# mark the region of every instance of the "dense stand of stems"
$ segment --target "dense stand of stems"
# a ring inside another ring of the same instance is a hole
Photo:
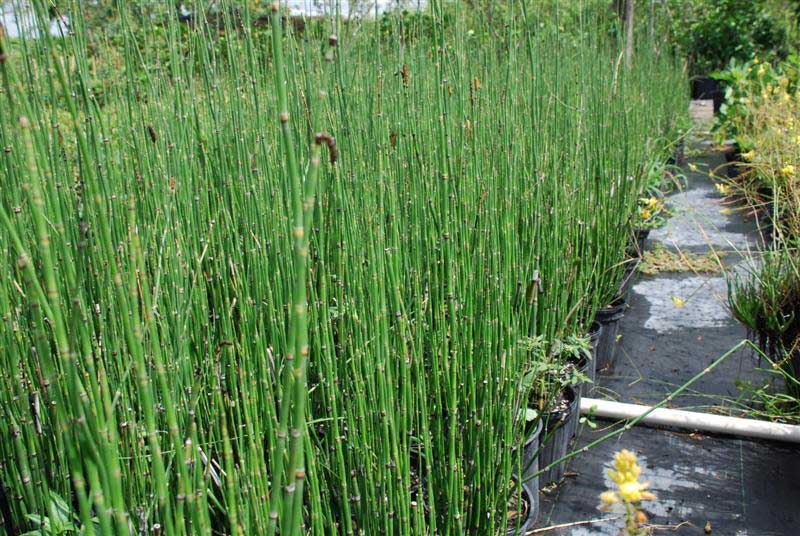
[[[389,15],[377,21],[308,20],[303,33],[292,32],[279,3],[263,20],[246,2],[198,2],[190,23],[180,21],[174,9],[146,18],[137,3],[115,2],[109,12],[116,35],[87,28],[89,5],[67,1],[72,35],[4,43],[0,103],[0,253],[6,268],[0,276],[0,472],[7,528],[29,530],[41,523],[94,527],[105,535],[151,531],[163,534],[504,534],[509,510],[519,509],[514,477],[525,438],[523,374],[537,366],[524,342],[538,336],[549,342],[585,333],[597,309],[614,301],[624,267],[625,251],[645,169],[665,155],[685,103],[685,73],[651,39],[639,36],[635,63],[620,70],[624,39],[590,5],[569,15],[511,1],[502,31],[473,18],[465,5],[437,0],[424,15]],[[48,6],[39,0],[33,3],[42,19]]]

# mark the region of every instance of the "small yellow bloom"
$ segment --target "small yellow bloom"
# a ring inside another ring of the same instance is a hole
[[[680,308],[679,309],[684,307],[686,303],[686,301],[676,296],[672,296],[671,298],[676,308]]]
[[[630,451],[623,449],[615,455],[612,469],[608,469],[608,475],[616,485],[616,489],[603,492],[600,496],[601,503],[600,509],[604,511],[611,511],[615,504],[622,502],[625,508],[625,518],[626,534],[641,534],[640,527],[648,521],[646,514],[639,509],[639,502],[646,500],[654,500],[657,496],[648,490],[649,486],[648,482],[640,482],[641,468],[638,463],[636,456]]]
[[[758,56],[754,57],[753,61],[754,65],[755,63],[756,65],[760,63],[760,61],[758,57],[756,57]]]
[[[729,195],[731,190],[730,186],[726,184],[716,183],[715,186],[719,193],[725,196]]]
[[[647,220],[651,218],[652,214],[650,210],[648,209],[645,209],[641,210],[640,215],[643,220]]]
[[[741,155],[744,161],[752,162],[755,156],[755,152],[756,151],[752,150]]]
[[[782,175],[791,176],[795,174],[796,169],[794,165],[785,165],[781,170]]]
[[[639,482],[639,477],[641,474],[641,468],[638,464],[635,454],[625,449],[615,454],[614,468],[608,471],[609,477],[618,485],[618,492],[613,497],[617,499],[621,498],[624,502],[634,503],[655,498],[655,495],[648,491],[649,484],[646,482]],[[604,494],[600,498],[610,499],[610,495]]]
[[[690,171],[695,172],[699,171],[698,170],[698,168],[695,164],[691,163],[690,162],[689,167]]]
[[[654,209],[658,206],[659,202],[659,201],[656,197],[652,197],[647,201],[648,207],[648,208],[653,209]]]
[[[725,215],[729,215],[733,213],[733,210],[727,207],[719,210],[720,214]]]

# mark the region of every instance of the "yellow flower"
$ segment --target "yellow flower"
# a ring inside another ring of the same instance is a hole
[[[731,189],[729,185],[718,183],[716,183],[715,186],[719,193],[725,196],[729,195]]]
[[[656,498],[652,492],[647,491],[649,486],[648,482],[640,482],[641,468],[638,464],[635,454],[625,449],[615,454],[614,468],[608,471],[609,477],[617,484],[618,490],[616,493],[612,492],[607,492],[601,495],[601,500],[606,504],[610,504],[621,499],[627,503],[637,503],[643,500],[651,500]]]
[[[650,197],[648,201],[647,200],[648,208],[653,209],[657,207],[659,203],[658,199],[654,197]]]
[[[676,308],[680,308],[679,309],[684,307],[686,303],[686,301],[676,296],[672,296],[671,298]]]
[[[781,170],[782,175],[790,176],[794,175],[796,170],[795,166],[791,165],[785,165]]]
[[[720,209],[720,214],[725,215],[729,215],[733,213],[733,210],[727,207]]]
[[[640,215],[643,220],[647,220],[651,218],[652,214],[650,210],[648,209],[645,209],[641,210]]]
[[[690,171],[695,172],[699,171],[698,170],[698,168],[695,164],[691,163],[690,162],[689,167]]]
[[[601,504],[599,508],[603,511],[611,511],[617,503],[624,502],[625,518],[625,534],[632,535],[646,534],[639,529],[648,521],[646,514],[639,507],[640,501],[656,499],[656,495],[648,490],[649,486],[648,482],[640,482],[641,468],[634,453],[624,449],[615,454],[613,468],[608,470],[608,475],[616,485],[616,489],[606,491],[600,494]]]
[[[759,64],[760,62],[759,58],[756,56],[755,58],[754,56],[753,63],[755,64]]]
[[[752,150],[741,155],[744,161],[752,161],[755,156],[755,152],[756,151]]]

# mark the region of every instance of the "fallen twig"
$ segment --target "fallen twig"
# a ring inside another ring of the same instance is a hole
[[[531,530],[526,532],[526,535],[538,534],[558,529],[571,527],[575,526],[609,522],[619,520],[625,516],[620,515],[615,517],[607,517],[581,521],[559,524],[541,528]]]

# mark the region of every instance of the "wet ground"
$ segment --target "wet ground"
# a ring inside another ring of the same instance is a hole
[[[643,480],[649,481],[659,500],[645,504],[657,533],[686,535],[703,534],[751,536],[800,536],[800,446],[645,427],[637,427],[572,459],[564,482],[549,494],[543,493],[539,527],[569,525],[539,533],[581,536],[619,534],[620,524],[598,510],[599,494],[610,485],[605,474],[615,452],[625,447],[637,453],[643,465]],[[658,402],[748,336],[746,329],[733,318],[727,308],[727,287],[722,273],[696,274],[689,272],[640,276],[632,290],[628,309],[620,325],[619,353],[614,370],[600,377],[593,397],[650,405]],[[724,164],[723,155],[710,149],[689,158],[699,171],[688,171],[688,187],[668,198],[674,215],[663,228],[651,233],[648,248],[660,246],[673,251],[718,252],[726,269],[743,269],[742,254],[759,243],[754,221],[726,206],[706,172]],[[765,376],[749,349],[737,352],[668,406],[703,411],[736,413],[729,401],[739,395],[738,381],[764,381]],[[599,421],[596,431],[583,426],[575,449],[587,444],[612,429],[614,423]]]

